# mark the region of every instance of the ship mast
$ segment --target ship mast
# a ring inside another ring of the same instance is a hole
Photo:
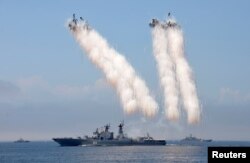
[[[124,124],[123,120],[118,126],[119,127],[118,134],[117,138],[119,139],[124,138],[123,128]]]

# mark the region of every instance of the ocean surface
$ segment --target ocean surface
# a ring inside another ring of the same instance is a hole
[[[173,141],[167,141],[168,145],[164,146],[136,146],[104,147],[93,147],[89,146],[69,147],[60,147],[57,143],[48,141],[49,142],[36,142],[24,143],[2,142],[0,144],[0,163],[89,163],[87,162],[96,163],[109,163],[118,162],[139,163],[143,163],[180,162],[207,162],[207,146],[250,146],[250,142],[224,141],[215,141],[197,146],[187,145],[181,145]]]

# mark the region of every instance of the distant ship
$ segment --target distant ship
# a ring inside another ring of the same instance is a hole
[[[212,142],[212,139],[203,139],[192,136],[192,134],[189,134],[191,135],[184,138],[185,139],[180,140],[180,144],[191,145],[199,145],[203,143]]]
[[[119,146],[138,145],[166,145],[166,141],[164,140],[154,140],[148,133],[146,137],[139,137],[138,139],[134,139],[127,137],[123,132],[123,128],[124,124],[123,122],[119,124],[119,127],[118,134],[115,138],[113,132],[109,132],[110,125],[105,125],[103,131],[99,132],[99,129],[97,128],[92,137],[85,136],[84,138],[79,137],[77,138],[53,138],[53,140],[62,146],[83,146],[87,145],[94,146]]]
[[[30,142],[30,141],[22,139],[21,137],[19,140],[14,141],[14,143],[26,143]]]

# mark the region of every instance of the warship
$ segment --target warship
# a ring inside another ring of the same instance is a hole
[[[122,146],[141,145],[166,145],[166,141],[164,140],[155,140],[148,134],[144,137],[140,137],[136,139],[130,138],[126,136],[123,131],[124,124],[123,122],[118,125],[119,130],[118,131],[118,135],[115,137],[113,132],[109,132],[110,126],[109,124],[105,125],[103,130],[99,131],[98,127],[94,133],[93,131],[93,136],[89,137],[89,136],[74,138],[53,138],[53,140],[62,146]]]
[[[203,145],[201,144],[212,142],[212,139],[204,139],[198,138],[194,136],[193,137],[191,133],[190,136],[185,137],[184,139],[180,140],[180,144],[183,145]]]
[[[22,138],[19,139],[13,142],[16,143],[26,143],[30,142],[30,141],[22,139]]]

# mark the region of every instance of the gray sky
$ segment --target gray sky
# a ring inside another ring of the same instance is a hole
[[[111,123],[111,129],[117,133],[117,125],[121,120],[125,120],[125,129],[129,136],[145,135],[147,131],[156,138],[179,139],[191,133],[199,137],[223,140],[250,140],[250,86],[250,68],[249,64],[250,58],[250,22],[249,18],[250,12],[250,1],[190,1],[186,2],[176,1],[130,1],[118,2],[113,0],[108,2],[92,1],[83,2],[77,1],[63,1],[59,3],[46,1],[8,1],[2,0],[0,4],[0,17],[1,21],[0,32],[0,140],[14,140],[21,137],[32,140],[46,140],[56,137],[90,135],[95,129],[107,123]],[[201,101],[203,111],[201,124],[192,126],[187,124],[185,112],[182,113],[182,118],[177,124],[166,120],[162,113],[163,101],[154,58],[152,52],[152,42],[151,33],[148,23],[151,18],[165,19],[169,11],[182,26],[185,37],[187,59],[194,71],[199,97]],[[133,66],[137,72],[146,82],[160,106],[160,113],[152,119],[145,119],[142,114],[130,115],[124,114],[118,98],[113,88],[106,83],[104,75],[88,60],[66,28],[66,20],[71,17],[73,13],[83,17],[118,51],[123,54]]]

